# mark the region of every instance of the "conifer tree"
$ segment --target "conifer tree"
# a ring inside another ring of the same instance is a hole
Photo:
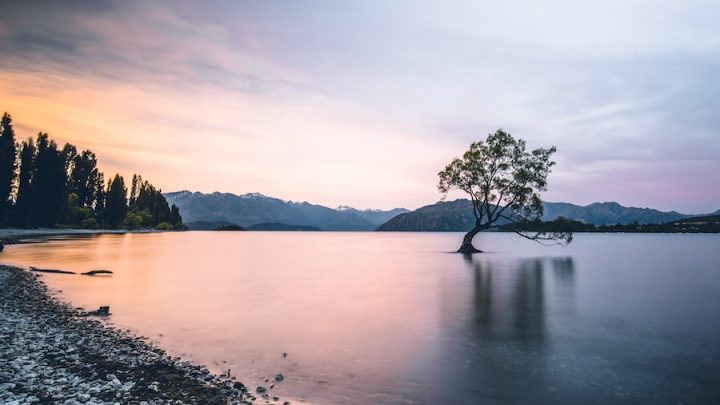
[[[0,223],[4,224],[7,220],[7,214],[11,205],[10,196],[11,196],[16,175],[16,161],[17,149],[11,116],[5,112],[0,123]]]
[[[182,219],[181,215],[180,214],[179,209],[174,203],[171,207],[171,212],[170,221],[169,221],[174,227],[179,228],[183,226]]]
[[[75,193],[78,197],[78,205],[84,207],[92,207],[96,200],[97,184],[100,174],[97,167],[97,160],[95,154],[89,150],[85,150],[75,155],[71,167],[69,183],[69,193]]]
[[[105,204],[106,194],[104,186],[104,175],[101,171],[98,175],[95,185],[95,192],[94,211],[96,215],[98,223],[101,225],[105,225]]]
[[[109,184],[105,200],[105,209],[104,218],[107,226],[112,228],[117,227],[122,224],[127,212],[127,189],[125,186],[123,177],[118,174],[116,174]]]
[[[66,164],[63,151],[58,150],[56,143],[48,138],[47,133],[39,133],[37,140],[37,153],[33,176],[37,200],[37,224],[44,227],[55,227],[67,200],[67,187]]]
[[[34,186],[32,182],[32,178],[35,164],[35,157],[36,149],[32,137],[23,142],[20,157],[20,169],[16,202],[13,212],[13,224],[18,227],[27,228],[35,225],[34,218],[34,213],[36,200]]]

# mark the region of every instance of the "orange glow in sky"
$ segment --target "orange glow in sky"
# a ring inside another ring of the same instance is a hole
[[[53,139],[95,151],[105,175],[139,173],[165,191],[258,192],[283,199],[362,208],[415,208],[438,201],[437,174],[452,158],[461,154],[469,144],[500,128],[528,141],[529,148],[556,146],[558,151],[545,200],[587,204],[602,200],[690,213],[713,212],[720,206],[720,185],[715,174],[720,172],[720,117],[717,113],[720,83],[715,70],[720,52],[720,11],[712,2],[668,3],[664,7],[632,6],[621,0],[582,5],[560,1],[522,5],[461,1],[452,4],[399,2],[330,3],[321,8],[301,1],[281,6],[263,2],[193,2],[151,3],[108,0],[90,3],[20,2],[4,5],[0,21],[0,110],[12,113],[19,140],[47,131]]]

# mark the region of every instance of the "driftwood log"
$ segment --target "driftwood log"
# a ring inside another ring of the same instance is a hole
[[[108,270],[93,270],[86,272],[80,274],[85,275],[86,275],[90,276],[108,274],[113,274],[113,272]]]
[[[52,273],[59,274],[76,274],[75,272],[62,270],[56,269],[43,269],[30,266],[30,270],[34,272]]]

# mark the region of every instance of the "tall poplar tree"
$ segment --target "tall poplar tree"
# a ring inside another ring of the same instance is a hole
[[[32,178],[35,164],[35,157],[36,149],[32,137],[23,142],[20,155],[20,169],[16,203],[13,212],[13,224],[19,227],[26,228],[34,226],[35,193],[34,186],[32,182]]]
[[[37,140],[37,150],[36,163],[33,178],[37,200],[37,224],[44,227],[54,227],[57,223],[63,208],[67,200],[67,191],[66,184],[67,180],[66,171],[66,164],[63,151],[58,150],[57,145],[54,141],[48,139],[47,133],[39,133]]]
[[[4,224],[7,220],[7,214],[11,205],[10,196],[12,195],[13,187],[16,175],[16,167],[17,147],[11,117],[8,113],[4,113],[0,125],[0,219],[0,223]]]
[[[80,154],[76,154],[73,158],[73,162],[71,166],[69,181],[69,193],[75,193],[78,197],[78,205],[84,207],[92,207],[96,200],[97,185],[100,174],[97,167],[97,160],[95,154],[89,150],[83,150]]]
[[[107,226],[113,228],[121,225],[127,213],[127,189],[125,186],[123,177],[117,174],[109,183],[105,201],[105,211],[104,216]]]

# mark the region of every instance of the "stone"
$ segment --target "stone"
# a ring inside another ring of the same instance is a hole
[[[3,383],[1,384],[0,385],[0,392],[4,392],[5,391],[14,389],[16,386],[16,384],[14,383]]]

